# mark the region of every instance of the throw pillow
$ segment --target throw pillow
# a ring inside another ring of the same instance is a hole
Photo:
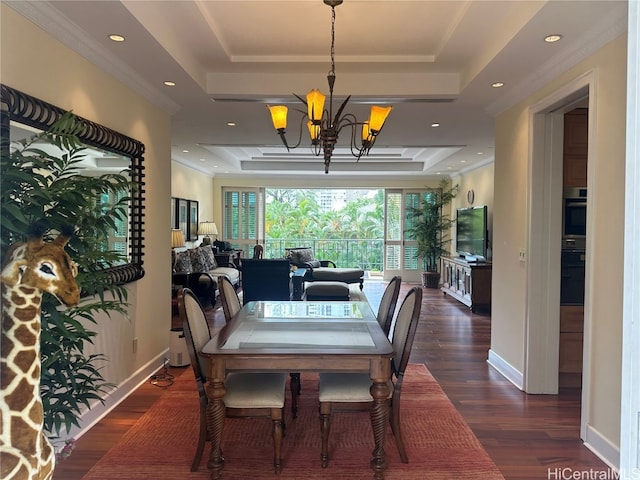
[[[177,273],[184,273],[188,274],[193,272],[192,268],[192,264],[190,255],[188,251],[179,252],[176,256],[174,267],[174,271]]]
[[[297,258],[296,263],[303,263],[310,262],[314,260],[314,255],[312,249],[308,248],[303,248],[305,249],[300,249],[295,251],[295,255],[297,255]]]
[[[196,272],[208,272],[206,260],[203,252],[198,248],[194,248],[189,251],[191,259],[193,271]]]
[[[213,270],[218,267],[213,250],[211,245],[205,245],[198,248],[201,252],[205,262],[206,266],[207,267],[205,271],[209,271]]]

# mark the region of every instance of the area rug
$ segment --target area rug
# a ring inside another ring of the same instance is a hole
[[[334,413],[330,438],[330,465],[324,470],[320,465],[320,438],[317,397],[317,375],[303,374],[298,417],[293,419],[288,408],[286,415],[286,432],[283,442],[283,468],[280,476],[273,473],[271,428],[269,419],[230,418],[226,420],[223,441],[225,460],[223,478],[227,480],[242,480],[262,478],[308,480],[331,479],[371,479],[374,475],[369,466],[373,444],[369,415],[363,412]],[[388,467],[384,477],[389,480],[505,479],[425,366],[412,364],[408,367],[403,386],[402,407],[402,423],[409,464],[401,462],[389,427],[385,445]],[[192,480],[209,478],[206,462],[208,454],[208,444],[199,472],[190,472],[198,431],[198,402],[192,372],[185,372],[176,382],[105,456],[84,476],[84,480],[143,479]]]

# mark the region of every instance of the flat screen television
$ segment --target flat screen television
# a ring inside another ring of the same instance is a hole
[[[486,259],[487,249],[487,206],[476,206],[478,207],[462,208],[457,209],[456,228],[456,250],[459,255],[482,261]]]

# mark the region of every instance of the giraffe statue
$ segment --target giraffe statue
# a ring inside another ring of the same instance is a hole
[[[67,306],[77,305],[80,297],[79,290],[74,278],[79,270],[64,249],[70,235],[61,234],[52,242],[45,242],[41,235],[30,235],[27,242],[12,245],[7,253],[0,277],[2,285],[0,364],[0,480],[48,480],[52,478],[55,464],[55,452],[43,431],[44,414],[40,390],[41,361],[40,357],[41,303],[43,291],[51,293]]]

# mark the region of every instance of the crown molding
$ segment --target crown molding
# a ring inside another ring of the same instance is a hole
[[[170,98],[157,89],[144,79],[134,70],[116,57],[109,51],[86,34],[83,29],[58,11],[49,1],[5,1],[6,4],[66,46],[106,72],[142,96],[150,102],[168,113],[173,114],[180,110],[180,106]]]
[[[551,81],[570,69],[605,45],[626,32],[628,28],[626,10],[623,14],[617,11],[604,18],[595,28],[585,31],[575,43],[574,48],[552,57],[532,74],[517,84],[504,95],[487,107],[486,111],[494,117],[512,107],[534,92],[542,88]]]

